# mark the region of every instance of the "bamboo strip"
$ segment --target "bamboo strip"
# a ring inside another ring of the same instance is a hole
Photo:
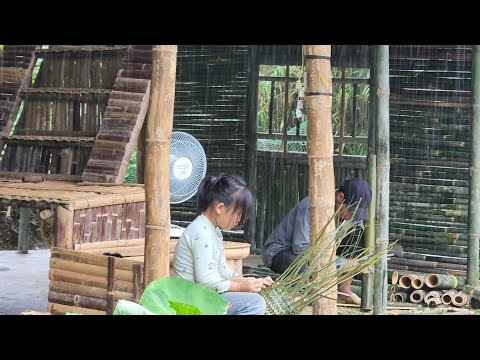
[[[97,310],[105,311],[107,307],[105,299],[101,299],[87,296],[77,295],[53,291],[49,291],[48,296],[48,300],[50,303],[54,303],[85,308]]]
[[[48,310],[51,314],[56,315],[63,315],[67,313],[68,312],[77,313],[85,315],[106,315],[106,311],[102,311],[98,310],[84,308],[76,306],[72,306],[60,304],[52,303],[48,303]]]
[[[83,263],[54,258],[50,258],[50,269],[56,269],[73,272],[77,272],[82,274],[89,275],[105,277],[106,279],[108,272],[106,265],[105,266],[89,264],[90,263]],[[120,271],[117,267],[116,276],[117,279],[129,282],[133,282],[133,273],[134,272],[122,269]],[[125,261],[132,261],[125,259],[119,259]],[[107,257],[104,258],[107,260]]]
[[[57,292],[90,297],[98,298],[103,299],[107,299],[107,295],[108,293],[106,289],[93,287],[84,285],[73,284],[64,282],[50,281],[49,286],[49,290]],[[113,294],[115,300],[124,300],[133,301],[133,294],[131,293],[122,292],[114,291],[114,296]]]
[[[49,280],[89,286],[94,287],[107,289],[107,278],[100,276],[96,276],[75,272],[59,269],[51,269],[49,272]],[[124,281],[116,278],[114,289],[117,291],[122,292],[133,293],[134,287],[133,282]]]
[[[62,249],[53,247],[51,250],[51,257],[54,258],[62,259],[71,261],[82,262],[89,264],[101,266],[107,266],[108,260],[106,256],[102,256],[88,253],[81,251]],[[116,266],[117,269],[132,271],[133,262],[120,259],[117,259]]]

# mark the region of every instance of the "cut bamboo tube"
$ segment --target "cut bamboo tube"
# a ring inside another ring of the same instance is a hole
[[[438,289],[438,290],[445,289],[451,289],[455,288],[458,284],[458,281],[456,277],[452,275],[434,274],[431,274],[427,275],[425,283],[428,287]]]
[[[443,304],[448,305],[452,302],[453,297],[457,294],[457,291],[453,289],[447,291],[442,295],[441,299]]]
[[[468,304],[469,300],[469,296],[466,294],[462,292],[458,292],[452,298],[452,304],[458,307],[464,306]]]
[[[439,305],[442,304],[442,300],[440,298],[436,297],[432,297],[425,301],[428,307],[434,307]]]
[[[398,292],[394,294],[394,298],[396,302],[406,302],[409,297],[409,295],[405,292]]]
[[[42,210],[39,214],[40,218],[44,220],[50,218],[52,218],[54,215],[55,214],[54,211],[46,209],[47,210]]]
[[[388,282],[393,285],[395,285],[397,284],[399,279],[399,275],[398,271],[396,271],[388,270]]]
[[[411,286],[415,289],[421,289],[425,284],[425,276],[410,275],[411,277]]]
[[[106,315],[106,311],[102,311],[98,310],[84,308],[76,306],[72,306],[68,305],[52,303],[48,303],[48,311],[53,315],[65,315],[67,312],[83,314],[84,315]]]
[[[426,292],[424,300],[426,302],[431,298],[437,298],[441,299],[443,292],[439,290],[433,290],[433,291]]]
[[[411,275],[404,275],[402,276],[401,276],[398,283],[400,288],[405,289],[407,289],[411,288],[412,284],[411,285],[412,279]]]
[[[410,294],[409,298],[412,303],[421,303],[424,299],[425,295],[425,291],[420,289],[416,289],[418,290],[415,290],[411,293]]]

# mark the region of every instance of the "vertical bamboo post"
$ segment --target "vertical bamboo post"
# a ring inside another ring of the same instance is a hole
[[[375,229],[374,225],[375,219],[375,212],[376,200],[375,196],[376,192],[376,154],[369,154],[368,161],[368,182],[370,185],[372,192],[372,199],[369,205],[368,214],[368,220],[365,232],[365,244],[368,254],[374,253],[375,249]],[[373,300],[374,273],[369,271],[369,272],[363,275],[361,294],[361,310],[372,310]]]
[[[19,215],[20,217],[19,222],[18,245],[18,253],[24,254],[28,254],[29,244],[30,226],[30,222],[31,208],[27,207],[20,207]]]
[[[248,104],[246,118],[247,135],[245,140],[246,144],[247,158],[246,170],[248,183],[254,197],[254,201],[258,203],[257,178],[257,134],[258,122],[257,118],[258,98],[258,86],[259,66],[257,62],[257,45],[249,45],[248,79],[247,96]],[[257,244],[255,240],[256,236],[255,232],[256,226],[257,210],[257,206],[253,206],[253,209],[248,219],[245,229],[245,238],[251,245],[251,251],[256,250]]]
[[[309,164],[309,183],[310,215],[310,238],[312,243],[316,241],[326,242],[328,237],[317,239],[320,229],[333,217],[334,209],[334,182],[333,159],[333,137],[331,116],[332,100],[331,49],[331,45],[305,45],[304,50],[307,73],[306,107],[308,120],[307,137],[307,145]],[[328,296],[317,301],[313,305],[313,315],[336,315],[336,286]],[[324,259],[323,264],[328,263],[331,258],[336,256],[332,247],[331,255],[321,252]],[[334,231],[334,221],[329,221],[326,233],[327,236]],[[335,264],[332,264],[324,273],[335,272]]]
[[[173,126],[173,117],[175,90],[177,45],[153,45],[152,72],[152,82],[146,132],[145,185],[146,212],[145,231],[145,278],[144,283],[145,287],[154,280],[160,277],[165,277],[169,275],[170,212],[169,171],[170,141]]]
[[[73,234],[74,212],[71,210],[67,209],[59,204],[56,209],[55,234],[55,246],[60,248],[73,249]]]
[[[144,184],[145,158],[145,141],[146,125],[145,121],[139,134],[137,142],[136,159],[136,175],[138,184]],[[148,111],[146,116],[148,119]]]
[[[114,310],[114,306],[115,284],[115,264],[116,258],[112,256],[108,256],[107,271],[107,278],[106,301],[106,309],[107,315],[112,315]]]
[[[389,45],[378,45],[376,53],[376,67],[378,70],[376,74],[377,84],[377,106],[376,110],[377,126],[377,171],[376,226],[375,230],[376,238],[376,244],[378,251],[385,251],[389,240],[389,180],[390,170],[389,149],[390,145],[389,140]],[[375,267],[374,290],[374,314],[385,314],[387,303],[387,258],[385,253]]]
[[[468,228],[468,246],[467,269],[467,284],[474,287],[478,287],[479,271],[479,248],[480,226],[480,131],[480,45],[474,45],[473,49],[472,80],[472,109],[471,132],[471,145],[470,168],[469,195]]]

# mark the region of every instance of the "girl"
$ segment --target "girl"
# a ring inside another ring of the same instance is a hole
[[[264,315],[266,308],[265,300],[257,293],[273,282],[270,277],[262,278],[244,278],[228,267],[224,253],[222,230],[231,230],[239,224],[243,224],[247,217],[253,202],[252,195],[244,180],[237,176],[221,175],[217,177],[209,175],[203,179],[199,187],[197,203],[198,211],[198,216],[186,229],[178,241],[174,255],[174,276],[198,283],[218,292],[231,304],[227,311],[227,315]]]

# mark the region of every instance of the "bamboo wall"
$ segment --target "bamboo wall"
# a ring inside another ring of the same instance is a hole
[[[73,229],[73,245],[103,241],[126,240],[141,238],[145,238],[145,201],[139,202],[82,209],[74,210]]]
[[[217,175],[221,172],[232,173],[244,176],[245,170],[245,128],[247,81],[247,65],[248,47],[241,45],[224,45],[220,46],[206,45],[180,45],[178,49],[177,62],[177,76],[174,115],[174,131],[183,131],[192,135],[203,145],[207,158],[207,175]],[[181,226],[185,226],[195,218],[196,208],[196,196],[184,203],[171,206],[171,220]]]
[[[467,225],[468,211],[471,103],[470,97],[471,79],[471,58],[472,50],[470,46],[450,45],[439,46],[429,45],[415,46],[390,46],[390,117],[391,149],[390,240],[399,239],[404,251],[404,258],[466,264],[467,248]],[[456,258],[444,258],[440,256],[452,256]]]
[[[258,253],[267,238],[293,206],[308,195],[308,163],[307,154],[289,153],[286,158],[283,153],[263,152],[259,151],[257,165],[257,213],[255,235],[255,243],[252,248]],[[366,157],[346,156],[342,157],[334,156],[335,188],[341,186],[346,179],[356,176],[366,179]]]

